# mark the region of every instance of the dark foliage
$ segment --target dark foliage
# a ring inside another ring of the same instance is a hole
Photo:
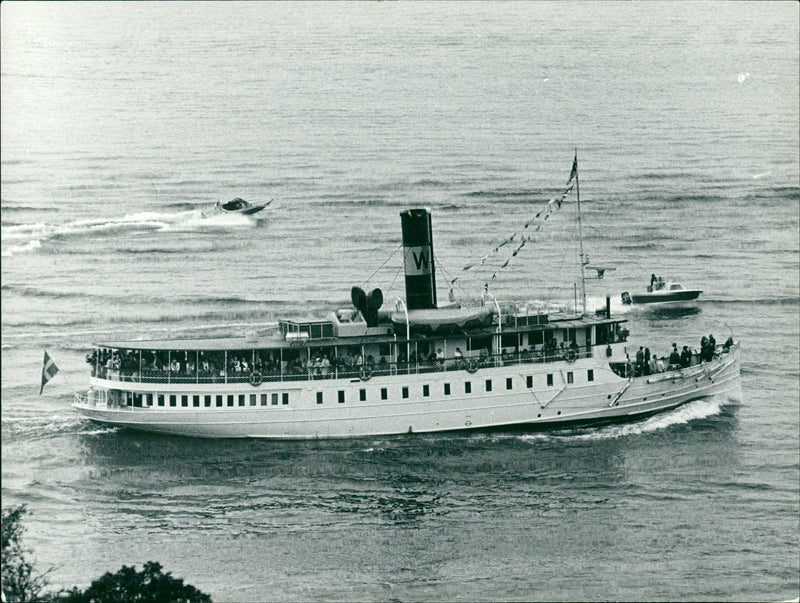
[[[77,588],[57,594],[46,593],[45,589],[49,582],[46,578],[47,572],[41,576],[35,575],[31,564],[27,562],[25,555],[28,551],[22,547],[21,541],[24,530],[21,519],[27,511],[25,505],[2,510],[2,589],[4,601],[50,601],[79,603],[211,603],[210,596],[162,571],[162,567],[158,562],[148,561],[140,573],[135,568],[124,566],[115,574],[108,573],[96,580],[84,592]]]
[[[34,574],[32,565],[27,561],[25,555],[28,551],[22,547],[21,541],[24,530],[21,520],[22,516],[28,511],[24,505],[2,510],[2,557],[0,561],[3,595],[6,601],[27,601],[42,600],[43,592],[48,583],[46,575],[38,576]]]
[[[107,573],[95,581],[84,591],[74,588],[58,600],[69,603],[185,603],[211,603],[211,597],[190,585],[185,585],[182,579],[173,578],[169,573],[162,573],[162,567],[159,563],[151,561],[144,564],[142,572],[137,572],[134,567],[123,566],[116,574]]]

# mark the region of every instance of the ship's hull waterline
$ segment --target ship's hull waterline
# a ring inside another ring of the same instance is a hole
[[[289,393],[292,403],[287,405],[202,407],[114,407],[84,394],[77,394],[73,407],[89,419],[103,424],[165,434],[210,438],[260,438],[284,440],[367,437],[425,433],[497,430],[535,430],[638,420],[699,399],[717,397],[723,402],[740,400],[740,351],[738,345],[709,362],[678,370],[627,379],[617,376],[607,365],[590,358],[544,365],[514,365],[481,369],[474,373],[463,370],[410,375],[376,376],[369,380],[333,379],[298,382],[264,383],[254,388],[244,384],[233,390],[230,385],[171,386],[177,397],[212,396],[244,395],[248,402],[251,394]],[[97,386],[110,387],[108,381],[98,380]],[[465,384],[470,383],[471,393],[465,394]],[[532,387],[526,387],[528,378],[532,379]],[[586,379],[591,370],[591,383]]]

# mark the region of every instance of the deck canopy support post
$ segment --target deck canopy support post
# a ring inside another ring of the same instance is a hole
[[[498,324],[496,333],[494,337],[495,343],[493,346],[493,351],[494,365],[499,366],[500,359],[497,357],[502,354],[502,315],[500,307],[494,295],[487,290],[486,289],[486,294],[492,298],[498,315]]]
[[[395,297],[396,301],[401,305],[404,311],[406,320],[406,344],[407,350],[406,357],[407,373],[410,369],[410,325],[408,311],[407,307],[404,301],[398,297]]]

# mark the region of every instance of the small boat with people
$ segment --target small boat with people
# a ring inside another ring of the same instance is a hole
[[[658,277],[652,273],[650,283],[645,292],[635,293],[623,292],[621,296],[623,304],[628,305],[636,304],[640,305],[647,304],[661,304],[682,305],[686,302],[691,302],[698,299],[703,290],[699,289],[686,289],[680,283],[670,279],[666,280],[662,277]]]
[[[706,341],[702,356],[685,349],[682,358],[675,347],[661,358],[631,344],[625,318],[612,315],[609,297],[604,308],[588,314],[583,290],[583,311],[555,312],[531,302],[497,300],[486,287],[472,302],[438,302],[431,210],[413,207],[400,213],[406,298],[385,299],[381,289],[351,288],[349,300],[323,318],[279,320],[274,331],[227,338],[107,341],[96,343],[86,359],[90,373],[88,390],[75,393],[73,409],[94,422],[127,428],[193,437],[289,439],[343,438],[489,430],[531,430],[635,420],[714,395],[735,398],[740,388],[740,346],[731,338],[721,346]],[[577,156],[569,180],[577,179]]]
[[[237,197],[227,202],[221,203],[218,201],[215,205],[215,210],[229,214],[233,214],[252,215],[262,210],[272,203],[272,199],[266,203],[255,205],[243,199]]]

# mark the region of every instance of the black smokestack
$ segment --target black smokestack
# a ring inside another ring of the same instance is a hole
[[[432,309],[436,307],[436,291],[434,258],[432,240],[432,229],[430,212],[426,209],[409,209],[400,213],[404,250],[404,258],[407,308],[411,310],[416,309]]]

